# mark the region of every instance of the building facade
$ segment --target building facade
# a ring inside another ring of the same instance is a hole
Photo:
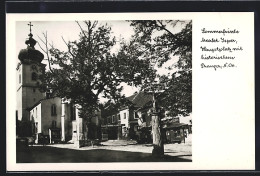
[[[20,51],[18,55],[19,62],[16,69],[16,94],[17,102],[16,106],[17,134],[18,137],[35,137],[35,142],[39,144],[40,137],[47,137],[50,143],[60,141],[68,141],[79,144],[90,138],[99,138],[98,132],[100,128],[100,111],[96,111],[94,116],[90,122],[79,116],[79,106],[72,104],[70,100],[66,100],[59,97],[51,97],[44,92],[41,92],[39,87],[40,81],[39,76],[45,73],[45,69],[46,65],[42,63],[44,56],[41,52],[35,49],[36,42],[34,39],[30,29],[29,37],[24,43],[28,46]],[[29,24],[31,28],[31,24]]]
[[[137,91],[135,94],[131,96],[126,98],[127,100],[127,105],[121,105],[118,109],[114,109],[110,114],[103,118],[105,118],[106,119],[102,127],[103,131],[102,132],[102,136],[107,136],[107,139],[137,139],[138,137],[138,131],[141,125],[142,126],[151,125],[150,122],[150,117],[148,114],[149,108],[145,108],[147,104],[151,103],[152,99],[152,95],[141,92],[137,93]]]
[[[131,139],[138,140],[142,142],[152,142],[152,122],[153,98],[151,94],[147,94],[143,92],[140,92],[126,98],[129,102],[127,106],[123,105],[116,110],[114,109],[108,116],[103,118],[107,119],[103,124],[103,129],[105,128],[102,135],[108,135],[107,139]],[[163,137],[165,142],[171,142],[175,141],[180,142],[185,142],[185,134],[191,133],[191,126],[192,128],[191,119],[191,115],[184,117],[183,116],[177,117],[171,117],[167,116],[167,112],[165,112],[163,108],[160,108],[160,116],[161,120],[162,130]]]
[[[16,70],[16,97],[17,101],[16,108],[17,132],[20,136],[31,136],[30,130],[31,132],[29,121],[30,114],[29,109],[37,102],[45,97],[45,93],[40,91],[37,82],[39,82],[38,76],[44,73],[45,69],[45,64],[41,63],[44,57],[42,53],[34,48],[36,42],[33,38],[32,32],[30,33],[28,38],[25,42],[27,48],[20,50],[18,57],[19,61]]]
[[[38,135],[48,136],[50,143],[52,143],[62,141],[68,141],[72,139],[73,133],[72,124],[76,119],[76,107],[67,101],[65,101],[59,97],[51,97],[53,98],[48,98],[41,100],[31,108],[30,113],[30,119],[32,126],[32,132],[36,137],[36,141],[34,142],[38,143]]]

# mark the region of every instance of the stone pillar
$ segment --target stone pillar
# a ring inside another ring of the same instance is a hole
[[[83,125],[84,121],[83,123],[83,118],[80,118],[79,115],[79,111],[76,107],[76,115],[77,131],[77,139],[74,144],[75,144],[76,147],[79,148],[85,145],[85,141],[84,134]]]
[[[66,105],[64,101],[62,99],[62,103],[61,106],[62,104],[61,109],[61,141],[65,141],[65,107]]]
[[[52,138],[51,129],[49,129],[49,143],[52,144]]]

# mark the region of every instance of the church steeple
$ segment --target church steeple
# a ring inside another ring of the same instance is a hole
[[[31,28],[33,25],[29,21],[30,33],[28,34],[29,38],[25,41],[25,43],[27,46],[27,48],[21,50],[18,56],[19,60],[23,63],[34,62],[41,63],[42,59],[43,61],[44,56],[40,51],[36,50],[35,50],[34,46],[36,45],[37,41],[34,39],[33,38],[32,30]]]
[[[33,48],[34,48],[35,44],[36,44],[36,40],[35,40],[31,37],[33,37],[32,31],[31,33],[31,27],[33,26],[30,21],[29,24],[28,24],[30,28],[30,33],[28,34],[29,38],[29,39],[26,40],[25,43],[27,45]]]
[[[30,121],[29,109],[37,102],[45,97],[45,93],[40,91],[38,84],[40,81],[39,76],[44,74],[45,68],[45,64],[41,63],[44,57],[42,53],[34,48],[37,42],[33,38],[32,30],[32,26],[31,21],[28,25],[30,30],[29,37],[25,40],[26,48],[20,50],[18,57],[20,61],[17,67],[17,77],[16,81],[17,93],[16,92],[17,100],[17,120],[26,122]],[[30,127],[24,127],[22,131],[26,133],[26,129]]]

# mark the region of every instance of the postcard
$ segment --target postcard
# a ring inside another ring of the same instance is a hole
[[[7,171],[92,171],[111,170],[115,171],[180,170],[255,170],[255,164],[254,53],[254,12],[190,12],[174,13],[119,13],[39,14],[6,14],[6,66],[7,144]]]

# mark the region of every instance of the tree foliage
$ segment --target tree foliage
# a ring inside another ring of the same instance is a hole
[[[103,97],[116,100],[121,98],[120,93],[122,89],[120,83],[125,82],[129,84],[134,84],[136,85],[141,84],[142,77],[149,75],[149,69],[145,60],[141,60],[136,57],[128,57],[121,52],[117,53],[112,53],[112,48],[116,45],[116,41],[115,37],[111,35],[111,26],[100,24],[96,21],[84,21],[84,27],[78,21],[77,23],[81,30],[79,36],[79,40],[66,42],[64,39],[64,41],[67,46],[67,51],[61,51],[53,46],[49,50],[48,46],[47,35],[45,35],[45,40],[42,40],[46,48],[45,51],[48,57],[50,69],[42,76],[41,80],[42,84],[41,85],[42,89],[51,89],[54,95],[69,99],[74,103],[81,105],[81,111],[84,116],[91,116],[92,112],[98,108],[99,102],[99,96],[102,95]]]
[[[161,68],[165,62],[173,60],[174,56],[178,58],[172,65],[168,67],[169,70],[173,69],[177,70],[171,75],[157,75],[148,77],[145,81],[142,88],[146,91],[147,87],[153,91],[159,91],[164,90],[164,93],[157,97],[159,104],[173,116],[184,115],[191,113],[192,107],[192,42],[192,25],[191,21],[167,20],[147,20],[143,21],[131,21],[131,26],[133,26],[135,32],[130,43],[130,49],[132,46],[132,50],[137,51],[137,56],[145,59],[150,62],[152,67],[156,66]],[[178,31],[176,29],[182,25],[182,30]]]

